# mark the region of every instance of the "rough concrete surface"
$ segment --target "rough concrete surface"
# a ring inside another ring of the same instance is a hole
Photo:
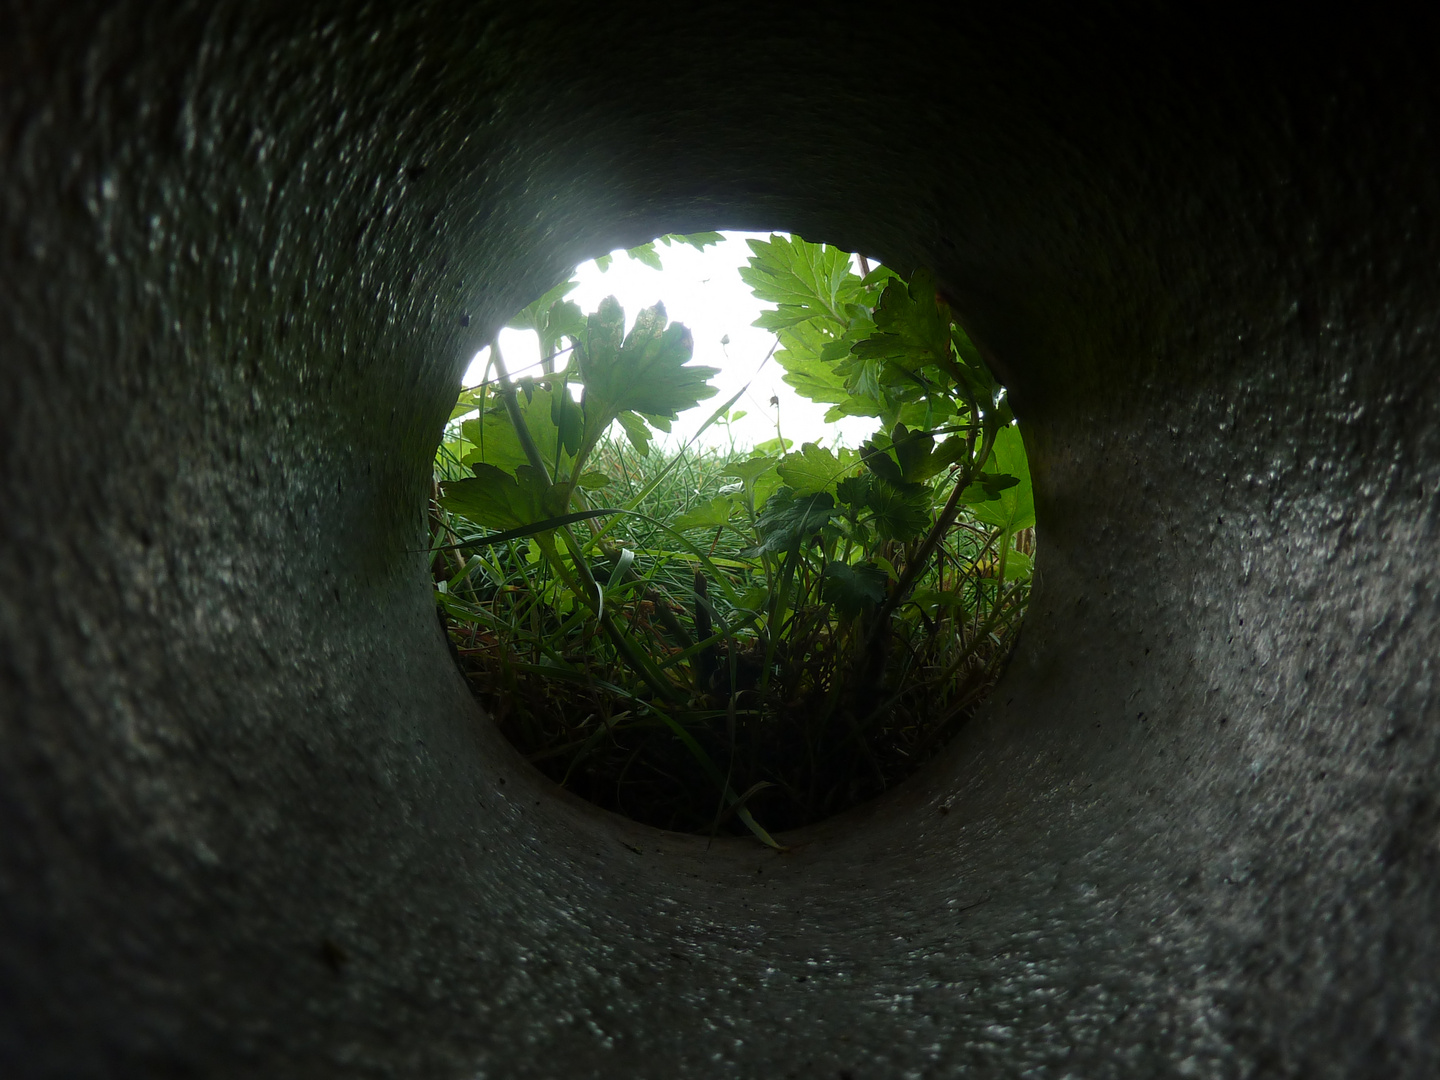
[[[1431,1077],[1440,1074],[1440,796],[1437,781],[1440,211],[1433,28],[1355,10],[1321,34],[1151,5],[960,5],[932,12],[867,5],[141,2],[6,4],[0,21],[0,1073],[8,1077]],[[926,772],[882,801],[797,836],[792,855],[650,831],[575,802],[530,771],[482,719],[448,657],[430,602],[422,544],[429,461],[466,360],[503,319],[579,259],[671,230],[788,228],[908,267],[930,265],[1011,388],[1035,466],[1040,580],[1016,660],[989,710]]]

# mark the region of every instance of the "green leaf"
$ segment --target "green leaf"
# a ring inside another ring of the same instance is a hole
[[[818,317],[804,307],[788,306],[764,311],[750,325],[774,333],[807,323]]]
[[[826,245],[811,244],[796,236],[788,238],[773,233],[768,241],[747,240],[753,254],[746,267],[740,267],[740,276],[758,299],[778,305],[778,310],[761,316],[754,325],[789,326],[813,319],[823,319],[845,327],[844,307],[861,297],[860,279],[850,271],[850,254]]]
[[[687,366],[694,350],[690,333],[682,324],[668,324],[663,303],[644,309],[637,316],[630,334],[622,339],[625,314],[617,301],[609,296],[589,318],[583,348],[577,349],[578,368],[584,385],[585,445],[591,447],[622,413],[633,412],[670,420],[718,391],[707,382],[719,369],[703,366]]]
[[[897,272],[887,266],[881,264],[873,267],[867,275],[862,279],[862,286],[868,289],[887,284],[890,280],[903,280]]]
[[[757,511],[763,506],[770,496],[782,483],[775,469],[778,457],[759,454],[743,461],[732,462],[721,471],[721,475],[735,477],[741,480],[750,497],[753,501],[753,506]]]
[[[1021,483],[1016,476],[981,471],[962,494],[961,501],[971,505],[998,500],[1002,492]]]
[[[934,447],[934,438],[923,431],[912,432],[902,423],[897,423],[892,430],[891,435],[892,448],[898,461],[902,476],[907,481],[914,481],[914,473],[925,464]]]
[[[1013,548],[1007,553],[1005,579],[1025,581],[1031,578],[1033,571],[1032,558],[1024,553]]]
[[[846,416],[867,417],[878,417],[882,413],[879,405],[872,400],[856,396],[851,396],[846,401],[833,405],[826,413],[823,421],[829,425]]]
[[[752,495],[754,507],[757,511],[764,507],[772,495],[783,487],[783,482],[774,470],[761,475],[754,483],[752,487]]]
[[[667,247],[674,243],[683,243],[703,252],[706,247],[720,244],[725,239],[721,233],[712,231],[689,234],[668,234],[659,238]]]
[[[998,433],[993,446],[991,461],[997,473],[1017,478],[1017,483],[1000,492],[998,498],[972,505],[972,511],[979,520],[1010,533],[1033,526],[1035,522],[1033,491],[1022,437],[1018,427],[1005,427]]]
[[[836,365],[825,360],[791,356],[782,366],[786,369],[782,380],[805,398],[818,403],[841,405],[852,399],[853,395],[847,390],[845,378],[836,370]]]
[[[533,330],[537,334],[541,356],[550,356],[555,352],[562,337],[577,337],[584,330],[585,320],[578,305],[562,298],[579,285],[575,279],[560,284],[520,311],[507,325],[512,328]]]
[[[838,561],[832,561],[826,565],[823,574],[821,591],[823,599],[835,606],[842,615],[854,617],[882,602],[885,597],[887,578],[885,571],[877,566],[865,563],[853,565]]]
[[[440,467],[439,462],[443,460],[451,460],[463,464],[463,459],[474,451],[475,447],[467,440],[462,438],[444,441],[437,451],[437,468]]]
[[[838,454],[813,443],[804,443],[800,452],[786,455],[776,468],[782,480],[799,494],[811,494],[822,491],[834,491],[839,481],[859,464],[859,453],[841,447]]]
[[[548,516],[544,503],[549,489],[540,475],[528,465],[521,465],[514,476],[491,464],[480,463],[473,468],[476,476],[442,484],[439,503],[445,509],[482,527],[503,530],[521,527]]]
[[[462,436],[476,448],[462,459],[465,465],[490,464],[513,474],[520,466],[529,464],[529,460],[513,427],[507,410],[496,404],[478,418],[464,421],[461,426]],[[563,404],[557,405],[554,399],[562,395],[568,398],[568,392],[558,387],[552,391],[549,380],[539,381],[527,379],[517,382],[517,402],[532,439],[550,468],[567,461],[561,430],[554,420],[557,411],[566,408]]]
[[[565,452],[574,458],[579,452],[583,435],[583,413],[581,407],[570,394],[563,382],[556,384],[550,395],[551,407],[551,419],[557,430],[560,444]]]
[[[468,413],[472,413],[483,407],[488,400],[493,404],[493,394],[489,394],[489,388],[484,385],[463,389],[460,394],[455,405],[452,409],[449,419],[453,421]]]
[[[749,557],[764,553],[781,554],[798,546],[825,525],[835,513],[835,501],[827,491],[799,496],[791,488],[781,487],[770,498],[756,520],[756,528],[761,540],[760,544],[746,553]]]
[[[577,482],[580,487],[586,490],[600,490],[608,486],[613,482],[611,477],[602,472],[591,470],[580,475]]]
[[[640,416],[632,412],[623,412],[617,419],[633,447],[643,456],[649,456],[652,435],[651,429]]]
[[[597,267],[602,273],[607,272],[613,261],[613,254],[607,254],[596,257],[594,261]]]
[[[768,471],[777,464],[779,459],[762,454],[753,456],[743,461],[731,462],[722,469],[720,475],[736,478],[747,484],[752,484],[759,476]]]
[[[838,483],[836,490],[837,497],[840,502],[857,509],[863,509],[868,496],[871,478],[865,475],[845,478]]]
[[[539,330],[552,306],[579,286],[578,280],[571,279],[560,283],[517,313],[507,325],[511,328],[523,330]]]
[[[1029,580],[1032,574],[1032,563],[1030,557],[1024,553],[1012,548],[1006,555],[1005,580]],[[997,554],[991,553],[984,559],[975,563],[974,567],[978,577],[982,580],[995,580],[999,572],[999,559]]]
[[[893,484],[903,483],[903,475],[899,466],[889,452],[881,448],[873,440],[862,445],[860,453],[864,464],[875,476]]]
[[[633,260],[638,261],[656,270],[663,270],[663,266],[653,241],[626,250],[626,255]]]
[[[957,324],[952,323],[951,330],[951,337],[958,354],[966,364],[988,375],[988,370],[979,351],[964,329]]]
[[[937,446],[932,435],[924,431],[911,431],[902,423],[897,423],[891,434],[892,446],[899,463],[903,480],[912,483],[925,481],[942,472],[965,455],[966,441],[958,435],[952,435]]]
[[[770,592],[764,584],[755,584],[738,599],[737,609],[746,610],[753,612],[761,612],[766,608]]]
[[[710,529],[718,528],[727,524],[734,508],[734,499],[730,496],[721,496],[701,506],[690,510],[676,517],[670,524],[672,528],[680,531],[703,528]]]
[[[916,270],[908,286],[896,278],[886,287],[873,317],[878,332],[853,345],[852,352],[857,356],[887,361],[909,371],[916,371],[928,366],[954,367],[951,349],[951,321],[948,306],[937,300],[933,275],[924,270]]]
[[[932,499],[930,489],[924,484],[895,483],[881,476],[873,475],[854,478],[841,485],[838,492],[843,502],[858,509],[871,512],[871,522],[882,539],[908,541],[923,533],[931,524]]]
[[[812,362],[822,361],[828,364],[835,358],[829,355],[843,338],[844,329],[831,321],[810,320],[777,331],[778,344],[774,359],[784,370],[799,372],[803,369],[816,372]],[[843,370],[835,369],[834,377],[843,379],[845,374]],[[841,354],[848,355],[848,344]]]
[[[783,439],[778,437],[775,439],[767,440],[758,444],[753,448],[756,452],[764,454],[783,453],[787,451],[794,445],[794,441],[790,439]]]
[[[586,328],[586,319],[578,304],[572,301],[565,300],[554,303],[545,317],[545,325],[541,335],[542,343],[542,355],[548,355],[556,350],[562,336],[578,340]]]

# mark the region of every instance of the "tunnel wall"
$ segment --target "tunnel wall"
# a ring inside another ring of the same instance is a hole
[[[1435,91],[1427,25],[1351,21],[1301,48],[1290,35],[1140,6],[904,12],[691,6],[109,4],[6,8],[0,40],[4,260],[0,312],[0,1071],[9,1076],[1435,1076],[1440,858],[1436,712],[1437,282]],[[430,458],[466,361],[503,319],[579,259],[665,232],[724,227],[790,229],[908,267],[930,265],[1011,391],[1032,460],[1041,542],[1034,598],[1018,654],[990,705],[926,772],[880,801],[794,836],[791,854],[652,831],[581,805],[528,769],[477,712],[436,627],[422,549]]]

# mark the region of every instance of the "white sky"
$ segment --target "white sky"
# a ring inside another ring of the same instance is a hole
[[[737,273],[751,253],[746,238],[769,239],[766,233],[724,233],[725,241],[700,253],[687,245],[657,246],[665,270],[658,272],[617,252],[607,272],[601,272],[593,261],[580,265],[573,276],[581,283],[569,296],[586,314],[595,310],[603,298],[614,295],[626,312],[627,333],[638,310],[663,301],[668,317],[689,327],[694,341],[694,362],[721,369],[712,382],[720,392],[679,418],[667,440],[687,440],[720,404],[749,381],[750,387],[732,408],[748,414],[732,426],[737,446],[746,447],[775,438],[777,417],[783,436],[796,444],[816,440],[833,447],[838,439],[855,447],[873,432],[878,420],[850,417],[828,426],[823,419],[827,406],[808,401],[782,382],[783,370],[772,360],[760,367],[775,337],[750,325],[767,306],[754,298]],[[538,343],[533,332],[504,329],[499,338],[508,369],[515,374],[539,361]],[[467,387],[482,380],[489,349],[478,352],[464,378]],[[702,444],[725,446],[729,438],[719,422],[702,436]],[[771,395],[779,397],[778,408],[770,404]]]

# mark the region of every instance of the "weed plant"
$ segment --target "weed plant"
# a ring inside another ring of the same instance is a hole
[[[711,368],[692,365],[689,331],[668,322],[662,304],[640,312],[629,334],[613,297],[584,317],[561,285],[516,317],[541,339],[541,372],[513,380],[493,347],[491,378],[462,394],[437,455],[432,551],[436,593],[467,678],[502,730],[539,770],[592,802],[662,828],[710,833],[744,830],[777,847],[772,833],[816,821],[881,793],[933,754],[993,685],[1016,638],[1029,590],[1034,518],[1025,453],[1004,395],[923,269],[905,280],[885,266],[854,274],[849,254],[792,237],[750,242],[754,254],[742,275],[758,297],[776,305],[756,323],[773,331],[787,382],[837,416],[874,416],[878,430],[858,449],[772,442],[749,450],[657,449],[653,434],[714,393]],[[712,412],[704,428],[733,419],[734,397]]]

